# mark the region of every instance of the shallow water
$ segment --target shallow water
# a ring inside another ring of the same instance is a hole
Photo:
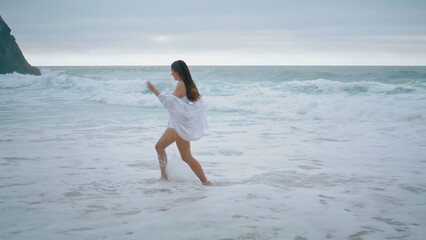
[[[201,162],[207,175],[216,185],[212,187],[202,186],[190,170],[180,159],[175,145],[168,149],[170,182],[157,181],[159,173],[154,146],[167,124],[167,114],[155,97],[146,90],[145,81],[150,80],[161,90],[172,89],[174,85],[168,67],[43,67],[41,77],[12,74],[0,75],[0,227],[0,239],[296,239],[422,239],[426,232],[426,184],[425,171],[426,157],[426,67],[191,67],[194,78],[209,107],[206,113],[210,127],[202,140],[191,143],[194,156]]]

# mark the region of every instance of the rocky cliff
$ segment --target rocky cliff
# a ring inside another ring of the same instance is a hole
[[[32,66],[27,62],[20,49],[16,42],[15,38],[10,34],[11,30],[8,26],[3,20],[0,15],[0,74],[16,72],[24,74],[41,75],[40,70],[37,68]]]

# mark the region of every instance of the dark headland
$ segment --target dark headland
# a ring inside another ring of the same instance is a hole
[[[0,15],[0,74],[16,72],[23,74],[41,75],[40,70],[36,67],[31,66],[26,60],[21,51],[13,35],[10,34],[11,30]]]

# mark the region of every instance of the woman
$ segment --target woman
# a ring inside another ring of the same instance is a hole
[[[205,128],[207,127],[207,122],[204,113],[205,106],[202,101],[197,88],[191,76],[189,69],[184,61],[178,60],[171,65],[171,74],[177,82],[176,87],[172,95],[161,94],[148,80],[147,86],[159,99],[162,104],[168,109],[169,115],[169,120],[168,127],[156,144],[155,148],[157,152],[161,171],[161,179],[168,180],[166,171],[167,157],[165,149],[175,141],[182,159],[190,166],[192,170],[204,185],[212,185],[212,183],[207,179],[199,162],[192,156],[190,148],[190,142],[201,138]]]

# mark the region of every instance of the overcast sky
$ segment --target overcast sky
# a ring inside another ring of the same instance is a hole
[[[176,0],[170,1],[120,0],[72,0],[0,0],[0,14],[10,27],[27,60],[33,65],[168,65],[176,59],[183,59],[192,65],[426,65],[426,0],[420,0],[340,0],[334,1],[320,0]]]

